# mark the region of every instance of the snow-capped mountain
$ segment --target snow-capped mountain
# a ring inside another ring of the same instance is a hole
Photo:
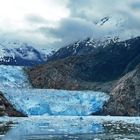
[[[105,38],[102,40],[98,40],[91,38],[86,38],[85,40],[81,40],[64,47],[60,48],[59,50],[55,52],[51,55],[49,56],[47,61],[51,61],[54,60],[68,57],[72,56],[76,56],[85,55],[96,53],[110,44],[115,43],[119,41],[119,38],[117,37],[112,38],[108,37],[106,40]]]
[[[133,31],[132,29],[130,33],[127,28],[128,24],[128,20],[127,16],[120,14],[110,14],[106,16],[98,19],[95,22],[94,20],[95,27],[99,33],[98,32],[96,37],[96,32],[92,34],[95,34],[94,36],[88,37],[85,36],[85,39],[79,40],[72,43],[71,44],[61,48],[52,55],[48,60],[54,60],[60,58],[65,58],[71,56],[81,55],[85,55],[90,54],[99,50],[100,47],[100,49],[105,47],[112,43],[114,43],[124,41],[138,36],[135,33],[135,36]]]
[[[110,17],[108,16],[103,18],[99,21],[97,22],[96,23],[96,24],[102,26],[103,25],[110,20]]]
[[[107,26],[111,28],[114,27],[120,27],[124,24],[126,24],[124,23],[128,20],[127,19],[125,16],[117,14],[115,14],[111,15],[113,14],[106,16],[97,21],[96,25],[102,27],[107,27]]]
[[[139,32],[140,31],[136,29],[137,25],[138,24],[134,23],[138,21],[136,20],[134,15],[128,16],[127,14],[123,13],[118,13],[114,14],[110,14],[104,17],[99,19],[95,22],[95,26],[98,30],[100,35],[99,34],[99,39],[108,37],[108,36],[112,38],[115,36],[119,36],[120,40],[122,41],[127,40],[131,38],[136,38],[134,37],[140,36]],[[132,22],[132,23],[130,22],[131,20]]]
[[[119,42],[124,42],[125,45],[123,46],[127,46],[130,44],[125,43],[125,41],[131,39],[135,38],[139,36],[133,28],[129,28],[129,26],[130,26],[128,22],[129,18],[127,15],[123,14],[115,13],[117,14],[110,14],[104,17],[97,19],[99,20],[94,21],[95,27],[99,33],[98,35],[98,32],[96,37],[96,32],[92,34],[95,34],[95,35],[87,38],[85,35],[85,39],[80,40],[76,41],[73,43],[62,48],[61,48],[52,55],[48,60],[54,60],[62,58],[65,58],[70,56],[85,55],[93,53],[99,51],[99,49],[104,48],[110,44],[116,43]]]
[[[38,50],[35,48],[31,46],[26,43],[17,42],[17,41],[12,42],[4,41],[5,42],[0,42],[0,64],[11,65],[29,66],[31,66],[43,63],[44,62],[47,60],[47,54],[43,52]]]

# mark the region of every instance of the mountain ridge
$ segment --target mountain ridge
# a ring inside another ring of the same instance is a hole
[[[139,62],[137,58],[135,57],[139,56],[140,49],[139,44],[140,46],[140,37],[132,39],[123,42],[119,42],[111,44],[110,44],[104,48],[100,49],[99,47],[99,51],[94,52],[90,54],[84,55],[70,56],[65,58],[59,59],[59,58],[55,60],[45,63],[42,67],[47,67],[49,72],[49,68],[51,69],[50,72],[54,69],[61,73],[62,74],[66,70],[69,74],[72,73],[71,77],[75,77],[78,79],[89,82],[95,81],[93,82],[103,82],[117,79],[118,78],[127,72],[128,72],[134,68]],[[41,66],[34,68],[30,70],[33,70],[41,68]],[[126,43],[130,45],[126,46]],[[133,60],[134,62],[131,61]]]
[[[23,43],[18,43],[18,44],[13,42],[10,42],[10,45],[9,43],[7,48],[5,44],[0,43],[1,48],[0,49],[0,64],[9,65],[27,66],[32,66],[37,65],[43,63],[47,60],[47,54],[43,53],[44,52],[39,51],[33,47],[25,43],[21,44]],[[13,46],[12,48],[12,44],[13,43]]]

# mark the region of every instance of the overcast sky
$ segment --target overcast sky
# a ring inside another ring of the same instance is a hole
[[[119,36],[124,37],[135,36],[140,35],[140,0],[0,0],[0,39],[8,39],[21,40],[28,43],[32,44],[38,47],[53,48],[58,48],[65,45],[77,40],[86,38],[87,37],[100,38],[106,36],[116,36],[121,35]],[[109,21],[102,26],[101,26],[99,21],[105,17],[109,17]]]

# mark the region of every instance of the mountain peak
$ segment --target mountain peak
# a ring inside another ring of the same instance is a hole
[[[23,43],[19,41],[7,41],[9,40],[0,42],[0,64],[11,65],[26,65],[30,66],[40,64],[46,61],[47,59],[47,54],[46,54],[42,52],[30,45],[26,43]]]

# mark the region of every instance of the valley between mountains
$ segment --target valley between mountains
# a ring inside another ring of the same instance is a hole
[[[90,38],[80,41],[78,41],[60,49],[48,55],[38,51],[28,46],[26,50],[19,49],[7,51],[6,52],[2,60],[5,64],[0,66],[1,86],[1,99],[0,101],[2,113],[0,115],[16,116],[45,115],[94,115],[130,116],[140,116],[140,43],[140,36],[123,41],[119,41],[118,38],[110,39],[103,41],[97,41]],[[40,58],[40,64],[39,61],[28,59],[31,53],[36,59]],[[31,60],[30,65],[26,66],[26,63],[20,63],[25,61]],[[18,63],[14,67],[13,60]],[[7,56],[9,61],[4,61]],[[11,108],[12,108],[11,112],[6,112]],[[9,90],[9,88],[13,88],[16,90]],[[11,66],[5,66],[10,64],[11,61]],[[10,57],[14,52],[14,56]],[[16,108],[17,113],[14,112]],[[10,52],[10,55],[7,53]]]

